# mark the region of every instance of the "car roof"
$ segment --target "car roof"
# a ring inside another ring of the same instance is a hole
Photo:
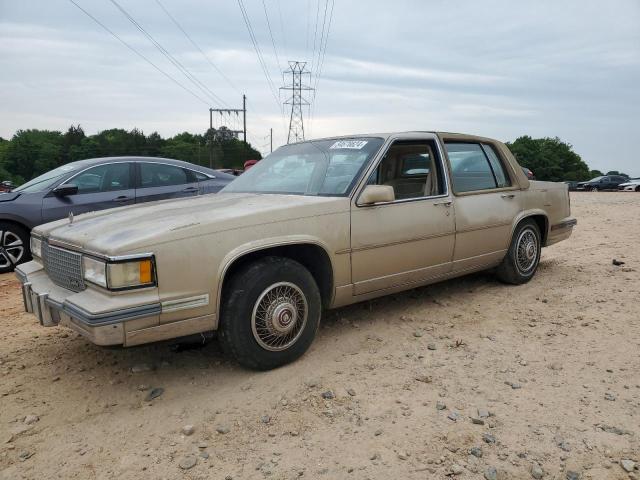
[[[186,168],[212,176],[220,178],[225,178],[234,179],[234,176],[202,166],[179,160],[160,157],[134,156],[115,156],[113,157],[102,157],[80,160],[72,163],[82,168],[107,163],[134,162],[142,162],[166,164]]]
[[[486,137],[468,134],[460,133],[431,130],[412,130],[410,131],[389,132],[383,133],[376,133],[358,134],[335,136],[310,139],[305,141],[320,141],[346,139],[363,138],[369,138],[376,137],[386,140],[391,137],[401,135],[431,134],[440,136],[444,138],[454,140],[491,141],[495,141],[497,140]],[[305,143],[303,141],[296,143]]]

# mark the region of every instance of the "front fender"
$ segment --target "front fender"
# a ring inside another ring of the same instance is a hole
[[[266,238],[252,241],[238,246],[230,251],[225,255],[220,263],[217,276],[218,282],[216,296],[216,311],[219,315],[222,292],[222,287],[227,273],[232,264],[244,256],[248,254],[277,247],[308,244],[317,246],[323,249],[326,253],[331,263],[332,272],[336,272],[336,264],[335,257],[328,245],[319,238],[309,235],[286,235],[286,236]]]

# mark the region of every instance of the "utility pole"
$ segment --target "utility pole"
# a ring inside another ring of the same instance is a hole
[[[246,111],[246,95],[243,94],[242,99],[242,108],[232,109],[219,109],[209,108],[210,119],[209,132],[209,163],[211,169],[214,165],[214,143],[221,138],[226,139],[230,135],[237,139],[239,134],[243,133],[243,142],[247,145]],[[234,113],[237,117],[242,112],[243,120],[243,126],[242,130],[235,130],[231,129],[226,125],[231,125],[231,117]],[[213,123],[213,113],[219,114],[221,122],[221,128],[218,130],[214,129]]]
[[[270,151],[272,154],[273,150],[273,128],[270,128]]]
[[[305,76],[308,75],[310,80],[310,71],[306,70],[306,62],[289,61],[289,70],[282,73],[291,75],[291,83],[280,88],[280,90],[291,91],[291,96],[285,100],[284,105],[291,105],[291,110],[289,128],[287,143],[302,141],[305,139],[304,132],[303,107],[310,105],[309,101],[303,96],[303,92],[315,90],[304,83]]]
[[[247,141],[246,140],[246,95],[243,94],[243,140],[246,146]]]

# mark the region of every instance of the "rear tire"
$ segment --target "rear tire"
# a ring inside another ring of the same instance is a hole
[[[265,257],[242,267],[233,276],[223,290],[221,315],[220,338],[223,349],[244,367],[257,370],[268,370],[290,363],[304,354],[311,344],[319,326],[321,314],[321,297],[317,284],[308,270],[296,261],[281,257]]]
[[[537,269],[539,263],[541,251],[541,236],[539,228],[536,222],[532,220],[524,220],[515,229],[507,254],[497,269],[497,275],[500,280],[506,283],[518,285],[528,282],[534,275]]]
[[[9,222],[4,222],[0,221],[0,274],[13,271],[16,265],[29,261],[31,257],[29,245],[30,237],[28,231],[19,225]]]

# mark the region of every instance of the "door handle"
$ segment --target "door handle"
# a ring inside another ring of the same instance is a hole
[[[451,200],[447,200],[447,201],[436,202],[432,205],[436,206],[443,205],[441,206],[449,207],[452,205],[452,201]]]
[[[119,196],[112,200],[117,203],[123,203],[127,201],[131,200],[131,197],[125,196]]]
[[[501,198],[506,199],[513,199],[515,196],[515,194],[503,194],[502,193]]]
[[[191,193],[193,192],[197,192],[199,191],[198,187],[188,187],[184,189],[183,192]]]

